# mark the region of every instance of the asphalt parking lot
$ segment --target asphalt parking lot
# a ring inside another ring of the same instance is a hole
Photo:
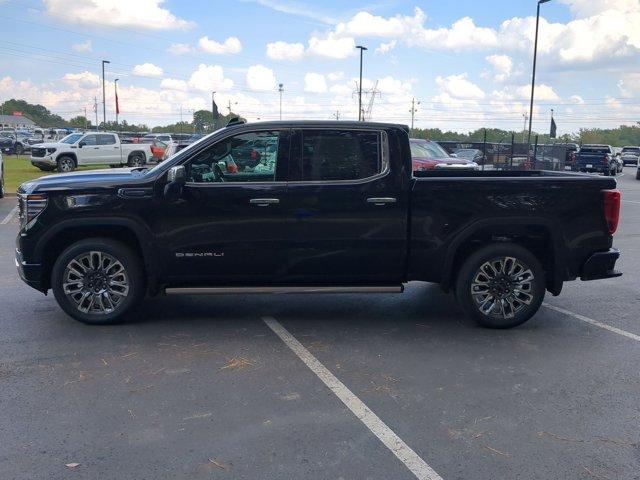
[[[51,295],[46,297],[20,283],[14,268],[15,198],[0,201],[0,479],[170,479],[181,478],[304,479],[640,479],[640,329],[637,312],[640,301],[640,181],[635,181],[635,170],[628,166],[618,184],[623,193],[622,221],[614,244],[624,252],[619,265],[625,276],[605,281],[567,283],[560,297],[547,296],[546,305],[530,322],[510,331],[489,331],[470,325],[449,295],[432,285],[412,283],[402,295],[330,295],[167,297],[147,301],[138,322],[111,327],[90,327],[71,320],[57,306]]]

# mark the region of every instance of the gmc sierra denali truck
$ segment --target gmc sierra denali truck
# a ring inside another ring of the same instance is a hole
[[[532,171],[413,171],[407,126],[349,122],[271,122],[247,124],[236,122],[194,143],[155,168],[107,170],[46,176],[19,186],[20,225],[15,260],[21,279],[44,294],[51,289],[62,310],[79,321],[103,325],[122,319],[147,296],[175,294],[298,292],[401,292],[406,282],[415,280],[439,283],[445,291],[453,291],[462,308],[483,326],[503,329],[523,323],[539,309],[546,291],[558,296],[565,281],[602,279],[622,275],[613,268],[620,253],[611,246],[618,222],[620,202],[615,179],[562,172]]]

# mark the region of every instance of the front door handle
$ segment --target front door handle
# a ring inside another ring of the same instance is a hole
[[[387,204],[393,204],[397,202],[397,199],[392,197],[370,197],[372,198],[367,198],[367,203],[371,203],[377,206],[381,206]]]
[[[267,206],[274,204],[279,204],[279,199],[275,198],[254,198],[249,200],[249,203],[264,207]]]

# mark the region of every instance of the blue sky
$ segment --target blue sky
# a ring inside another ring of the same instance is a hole
[[[371,120],[409,123],[412,98],[417,100],[416,126],[468,131],[485,126],[521,130],[528,105],[536,1],[504,0],[438,2],[434,1],[298,2],[283,0],[171,1],[147,0],[0,0],[0,22],[3,34],[0,43],[0,100],[16,97],[43,104],[66,118],[92,111],[93,97],[101,98],[100,59],[110,60],[107,70],[107,117],[113,120],[113,80],[118,77],[122,119],[153,126],[186,118],[196,109],[209,108],[212,90],[222,111],[228,105],[251,120],[279,118],[278,83],[284,84],[283,118],[331,119],[338,111],[341,119],[357,118],[356,83],[359,65],[355,45],[367,45],[364,62],[365,107],[373,96]],[[552,0],[542,6],[534,128],[546,132],[552,107],[561,133],[576,131],[582,127],[605,127],[640,121],[640,0]]]

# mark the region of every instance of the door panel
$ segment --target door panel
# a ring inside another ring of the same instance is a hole
[[[121,150],[119,145],[116,141],[115,135],[111,134],[98,134],[99,154],[98,162],[105,164],[121,164]]]
[[[287,232],[285,211],[290,208],[286,184],[283,180],[286,175],[289,147],[289,131],[251,132],[221,140],[185,162],[188,182],[179,201],[166,205],[162,212],[156,212],[154,229],[165,238],[164,258],[172,283],[195,285],[274,284],[279,279],[286,254],[284,249]]]
[[[83,145],[80,154],[80,165],[89,165],[99,163],[100,151],[100,147],[98,144],[98,139],[96,134],[91,134],[85,136],[82,140]]]
[[[288,183],[289,244],[286,271],[286,281],[293,283],[301,282],[318,284],[395,283],[403,280],[407,251],[407,194],[401,183],[401,165],[389,165],[388,137],[381,132],[345,132],[336,136],[333,132],[322,138],[317,136],[315,131],[301,131],[294,132],[292,140],[292,162],[291,175],[301,180]],[[377,137],[380,143],[377,148],[359,147],[350,136],[359,136],[360,143],[369,141]],[[373,155],[379,155],[379,163],[367,161]],[[314,145],[304,139],[315,135]],[[337,156],[340,164],[331,163]],[[353,179],[359,175],[366,178]],[[366,165],[358,165],[363,160]]]

